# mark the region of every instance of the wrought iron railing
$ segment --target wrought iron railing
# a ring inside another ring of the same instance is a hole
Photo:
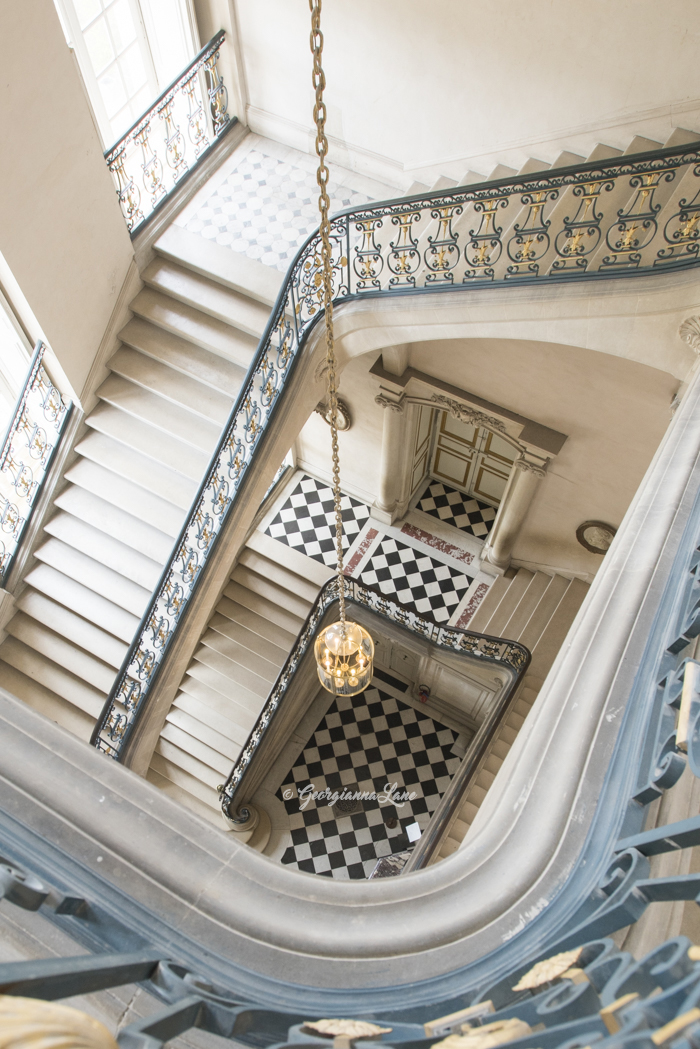
[[[153,212],[166,200],[168,195],[206,154],[219,137],[234,123],[227,112],[228,94],[217,66],[219,50],[225,38],[223,29],[202,49],[193,61],[132,126],[104,155],[115,182],[119,200],[130,234],[136,233]],[[187,138],[182,131],[186,126]]]
[[[375,204],[341,213],[331,223],[334,299],[338,303],[368,296],[466,292],[499,282],[510,285],[641,276],[695,266],[700,262],[700,150],[680,147],[524,176]],[[253,361],[189,515],[119,673],[93,737],[96,747],[118,757],[152,686],[206,562],[252,463],[309,333],[322,316],[321,256],[318,234],[309,236],[290,268]]]
[[[472,745],[454,779],[459,778],[459,796],[465,790],[476,768],[476,762],[471,759],[485,738],[491,738],[530,661],[530,653],[526,647],[516,642],[446,626],[441,626],[394,601],[377,590],[346,576],[344,582],[346,600],[372,612],[439,648],[470,656],[479,662],[497,665],[511,671],[511,682],[503,690]],[[220,789],[222,808],[227,818],[239,818],[237,798],[251,763],[284,700],[290,685],[302,661],[311,647],[326,614],[338,600],[339,588],[338,577],[334,577],[321,588],[303,627],[225,783]]]
[[[9,575],[13,561],[41,491],[73,406],[64,401],[59,391],[52,383],[43,365],[45,345],[38,342],[23,389],[17,404],[0,452],[0,586],[4,585]]]

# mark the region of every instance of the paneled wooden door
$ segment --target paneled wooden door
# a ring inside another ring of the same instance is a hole
[[[436,418],[430,474],[434,477],[492,506],[499,506],[514,461],[518,451],[501,437],[487,430],[461,421],[444,412],[437,412]]]

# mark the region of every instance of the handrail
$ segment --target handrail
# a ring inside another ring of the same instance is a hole
[[[468,291],[500,283],[511,285],[646,276],[699,265],[700,259],[700,150],[678,147],[607,160],[389,201],[341,212],[331,220],[334,302],[341,303],[362,297]],[[290,267],[253,360],[186,521],[124,661],[91,740],[95,746],[118,759],[141,712],[206,562],[216,542],[312,329],[322,316],[318,232],[309,235]],[[496,222],[509,213],[512,221],[506,232]],[[463,254],[468,264],[460,281],[457,265]],[[688,201],[686,185],[690,180],[694,196]],[[389,235],[379,239],[386,219]],[[549,230],[556,217],[559,231]],[[660,232],[662,214],[669,214]],[[678,174],[676,194],[670,192]]]
[[[463,793],[476,769],[477,762],[471,759],[478,739],[481,744],[486,736],[492,737],[530,662],[530,651],[518,642],[448,626],[440,626],[373,588],[346,575],[343,580],[346,601],[355,603],[385,618],[438,647],[470,656],[483,662],[507,667],[516,674],[483,724],[489,728],[486,734],[480,728],[449,788],[459,779],[459,797]],[[321,621],[331,606],[339,600],[339,581],[337,575],[324,584],[316,598],[307,618],[226,781],[219,790],[224,817],[232,819],[235,795],[240,793],[245,775],[257,750],[270,727],[300,664],[313,642]]]
[[[188,147],[179,125],[187,122],[190,146],[194,154],[189,160],[196,165],[206,156],[218,138],[237,121],[227,113],[228,93],[217,67],[220,47],[226,36],[221,29],[199,52],[192,61],[104,155],[116,185],[118,198],[129,230],[133,236],[175,188],[192,170],[187,160]],[[142,154],[142,185],[150,202],[142,203],[141,193],[132,175],[127,172],[127,162],[134,159],[139,147]],[[172,184],[168,189],[164,183],[163,166],[156,147],[151,142],[151,136],[155,129],[161,130],[166,162],[171,169]],[[206,80],[206,98],[198,76],[201,69]],[[154,123],[157,115],[161,123]]]
[[[0,586],[4,586],[9,575],[23,536],[43,487],[72,409],[72,403],[64,401],[59,391],[52,383],[43,365],[45,346],[40,340],[36,346],[26,379],[0,450]]]

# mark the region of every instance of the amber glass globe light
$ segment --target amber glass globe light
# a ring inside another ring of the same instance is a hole
[[[320,633],[315,642],[315,655],[319,679],[324,688],[335,695],[352,696],[361,692],[371,683],[373,670],[374,645],[371,637],[365,629],[356,623],[339,621],[327,627]]]

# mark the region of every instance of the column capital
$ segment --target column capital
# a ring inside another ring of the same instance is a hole
[[[543,478],[546,474],[546,464],[536,463],[521,456],[513,462],[516,470],[526,473],[530,473],[539,478]]]
[[[378,394],[375,398],[375,402],[383,408],[387,408],[396,413],[404,413],[405,407],[402,399],[398,401],[394,401],[383,394]]]

